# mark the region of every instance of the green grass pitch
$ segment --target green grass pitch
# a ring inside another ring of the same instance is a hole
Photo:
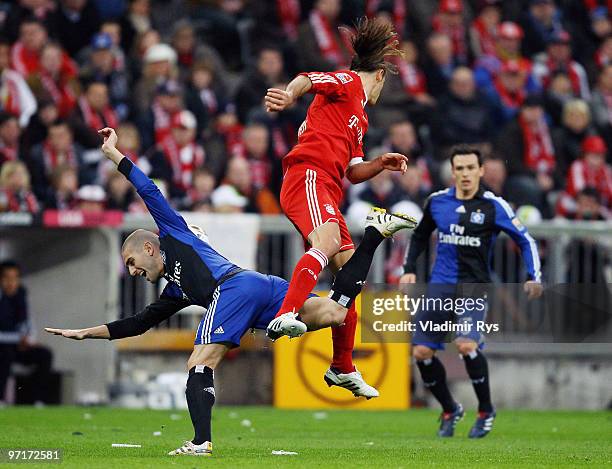
[[[287,411],[264,407],[219,407],[215,409],[213,425],[214,456],[205,458],[185,457],[171,458],[164,454],[191,436],[191,424],[187,412],[95,408],[59,407],[42,408],[19,407],[0,409],[0,448],[63,448],[65,461],[58,467],[92,468],[215,467],[241,468],[270,467],[370,468],[449,467],[612,467],[612,412],[540,411],[500,411],[493,432],[483,440],[472,441],[465,437],[475,416],[472,410],[459,425],[454,439],[441,440],[435,437],[437,412],[428,410],[364,412],[352,411]],[[112,443],[142,444],[142,448],[111,448]],[[298,455],[286,456],[271,455],[272,450],[295,451]],[[28,464],[24,467],[55,467],[48,464]]]

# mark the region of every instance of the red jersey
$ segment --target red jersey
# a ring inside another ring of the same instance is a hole
[[[302,163],[325,172],[340,186],[346,170],[348,166],[363,161],[363,138],[368,128],[368,119],[364,108],[368,101],[359,75],[355,71],[343,70],[334,72],[312,72],[300,74],[308,77],[312,83],[310,91],[316,95],[308,110],[306,119],[302,124],[298,132],[298,143],[283,159],[284,173],[291,166]]]

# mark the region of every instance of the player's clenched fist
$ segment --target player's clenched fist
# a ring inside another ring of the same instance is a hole
[[[115,130],[109,127],[105,127],[97,132],[103,137],[103,144],[101,150],[106,154],[110,153],[116,146],[118,138]]]
[[[398,153],[386,153],[381,156],[381,160],[383,168],[392,171],[399,171],[403,174],[406,172],[408,159],[406,156]]]
[[[276,112],[281,111],[289,107],[294,101],[293,94],[291,91],[287,91],[275,88],[270,88],[267,92],[265,99],[265,106],[267,112]]]

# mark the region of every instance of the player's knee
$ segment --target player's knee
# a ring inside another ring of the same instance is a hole
[[[329,222],[319,227],[310,239],[312,247],[321,251],[329,258],[330,258],[339,252],[341,245],[341,238],[338,224],[334,222]]]
[[[197,365],[201,365],[206,366],[214,370],[218,366],[224,355],[223,353],[218,353],[215,347],[210,347],[206,345],[200,345],[195,347],[187,363],[188,369],[190,369]]]
[[[334,327],[344,324],[347,312],[347,309],[338,304],[333,301],[332,309],[330,313],[331,318],[330,319],[330,326]]]
[[[413,347],[413,356],[417,361],[421,361],[429,359],[433,357],[434,355],[434,350],[428,347],[421,345],[416,345],[414,346]]]
[[[458,350],[461,355],[468,355],[476,350],[478,346],[476,342],[470,341],[457,341],[456,344]]]

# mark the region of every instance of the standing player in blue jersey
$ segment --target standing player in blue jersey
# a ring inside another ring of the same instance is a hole
[[[193,232],[182,217],[172,209],[155,184],[116,148],[117,136],[113,129],[105,128],[99,132],[104,138],[102,151],[137,189],[159,229],[159,236],[147,230],[137,230],[127,237],[122,247],[122,258],[131,276],[143,276],[152,283],[164,277],[168,282],[160,298],[149,305],[139,314],[103,325],[77,330],[45,328],[47,332],[78,340],[87,338],[118,339],[141,334],[191,304],[200,305],[207,309],[196,333],[194,350],[188,361],[189,376],[187,381],[186,398],[195,433],[194,437],[169,455],[212,455],[211,430],[211,416],[215,395],[213,371],[231,348],[238,347],[243,334],[252,328],[265,329],[273,319],[283,301],[288,288],[288,282],[281,278],[243,269],[232,263],[216,251],[201,235]],[[388,214],[379,209],[371,212],[368,216],[363,240],[349,261],[337,275],[332,286],[336,297],[330,298],[311,297],[303,305],[296,320],[277,321],[274,330],[277,338],[283,335],[297,337],[305,332],[342,324],[348,310],[364,283],[375,251],[379,244],[398,230],[416,226],[416,219]],[[356,396],[363,395],[357,385],[349,386]]]
[[[497,233],[505,231],[520,247],[528,277],[524,289],[530,299],[539,297],[542,292],[540,262],[536,243],[516,217],[512,209],[504,199],[482,189],[480,183],[484,170],[480,151],[471,147],[457,146],[451,152],[451,163],[455,186],[430,195],[425,204],[423,217],[413,234],[400,283],[416,283],[416,260],[427,246],[433,231],[438,230],[438,239],[436,260],[431,274],[428,296],[447,297],[455,295],[457,283],[490,283],[490,259]],[[465,313],[420,310],[415,317],[416,329],[412,339],[413,354],[425,385],[439,402],[443,409],[438,435],[442,437],[453,437],[455,425],[464,417],[464,410],[461,404],[454,401],[447,384],[444,366],[435,355],[436,351],[444,348],[446,332],[435,332],[422,327],[423,322],[431,324],[443,324],[447,321],[474,323],[484,318],[484,312],[474,309]],[[473,327],[470,332],[457,333],[454,340],[470,377],[479,403],[477,420],[469,432],[469,438],[482,438],[491,431],[496,413],[491,401],[487,360],[482,351],[484,336]]]

